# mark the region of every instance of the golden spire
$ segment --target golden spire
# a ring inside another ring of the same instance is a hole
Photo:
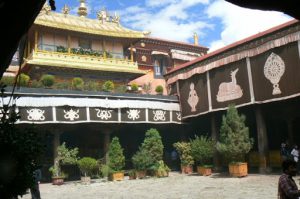
[[[43,12],[47,14],[49,14],[51,12],[51,8],[48,3],[47,1],[46,1],[42,9]]]
[[[80,0],[80,5],[78,9],[78,15],[81,17],[86,17],[87,15],[87,8],[85,2],[85,0]]]
[[[196,32],[194,34],[194,45],[199,45],[198,36]]]
[[[70,8],[65,4],[62,10],[63,14],[68,15],[70,10]]]

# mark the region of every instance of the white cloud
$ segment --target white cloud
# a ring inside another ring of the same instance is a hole
[[[124,10],[119,11],[121,17],[121,21],[127,26],[134,29],[147,30],[152,32],[151,36],[163,38],[172,40],[183,41],[187,42],[192,37],[194,32],[197,32],[199,36],[204,35],[204,29],[212,26],[204,21],[195,20],[195,14],[190,13],[189,9],[197,6],[206,4],[210,1],[208,0],[146,0],[144,7],[139,6],[135,6],[129,7]],[[197,13],[197,17],[202,13]]]
[[[208,18],[216,17],[220,19],[223,27],[221,28],[223,29],[220,35],[220,40],[213,41],[210,45],[210,52],[224,46],[260,32],[268,29],[292,19],[288,16],[278,12],[264,11],[247,9],[239,7],[224,1],[219,0],[214,2],[210,5],[207,10]]]

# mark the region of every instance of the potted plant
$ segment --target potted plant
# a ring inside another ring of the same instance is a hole
[[[164,91],[163,86],[159,85],[157,86],[156,86],[155,90],[158,95],[162,95],[163,93],[163,89]]]
[[[83,90],[84,86],[84,82],[81,78],[77,77],[76,77],[72,79],[72,88],[76,90]]]
[[[134,83],[132,83],[131,86],[131,91],[134,92],[138,92],[139,87],[138,84]]]
[[[18,78],[18,82],[20,86],[22,86],[27,87],[30,80],[30,77],[27,75],[23,73],[22,72]]]
[[[70,149],[67,148],[64,142],[63,144],[57,147],[57,156],[54,160],[54,164],[53,166],[49,168],[49,170],[52,174],[52,181],[53,185],[60,185],[64,183],[64,178],[67,176],[61,170],[61,165],[66,164],[76,164],[77,162],[77,160],[78,148]]]
[[[191,146],[189,142],[177,142],[173,144],[173,145],[178,153],[180,158],[181,164],[181,172],[185,174],[190,174],[193,172],[193,168],[194,160],[191,154]]]
[[[211,166],[212,168],[211,162],[214,152],[214,141],[206,136],[199,136],[201,137],[195,136],[195,139],[194,139],[190,141],[191,145],[191,153],[194,159],[198,166],[197,167],[197,171],[200,175],[207,176],[211,175]]]
[[[165,164],[163,160],[161,160],[157,162],[153,167],[154,173],[155,171],[155,176],[160,177],[167,177],[169,176],[170,168]]]
[[[132,159],[133,167],[134,167],[136,172],[137,178],[142,178],[146,177],[147,169],[148,169],[152,166],[154,161],[153,158],[147,150],[140,148],[139,151],[138,151],[133,155]]]
[[[52,75],[44,75],[41,77],[41,81],[43,85],[47,88],[49,88],[53,86],[55,81],[55,77]]]
[[[130,169],[128,173],[129,177],[129,181],[130,180],[136,179],[137,175],[136,177],[136,172],[133,168],[131,171]]]
[[[102,90],[106,92],[112,92],[114,89],[114,83],[111,81],[107,81],[103,83],[105,84],[102,85]]]
[[[89,184],[91,180],[91,176],[96,169],[97,169],[98,165],[97,160],[93,158],[89,157],[85,157],[77,161],[78,166],[81,172],[81,173],[85,176],[81,177],[81,182],[85,184]]]
[[[253,139],[249,137],[249,129],[245,125],[245,119],[246,119],[244,115],[239,115],[237,110],[234,105],[230,105],[225,116],[223,116],[222,121],[220,132],[220,140],[217,144],[217,150],[222,154],[223,154],[226,159],[229,160],[229,171],[231,176],[236,176],[238,177],[247,176],[248,172],[247,163],[245,163],[245,156],[251,149],[253,145]]]
[[[111,144],[109,145],[108,156],[108,165],[111,170],[110,175],[111,176],[109,176],[111,180],[119,180],[119,181],[124,179],[124,172],[122,169],[124,168],[125,164],[125,157],[123,154],[123,150],[119,142],[119,139],[116,137],[115,136],[112,140]]]

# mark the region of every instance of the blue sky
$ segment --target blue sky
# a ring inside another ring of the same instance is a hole
[[[96,13],[104,7],[108,10],[112,16],[116,11],[121,17],[121,24],[126,27],[131,29],[145,31],[151,31],[151,36],[165,39],[193,43],[193,33],[197,32],[199,36],[199,44],[209,47],[212,51],[229,44],[267,29],[290,20],[293,18],[278,12],[272,12],[253,10],[238,7],[222,0],[129,0],[86,0],[89,12],[89,18],[96,18]],[[79,0],[61,0],[56,1],[58,13],[66,3],[72,9],[71,14],[76,14],[79,4]]]

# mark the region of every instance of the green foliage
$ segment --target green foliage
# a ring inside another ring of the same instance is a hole
[[[112,140],[112,141],[109,146],[108,155],[108,165],[112,170],[114,172],[118,172],[122,170],[124,168],[125,164],[125,157],[123,154],[123,150],[119,142],[119,139],[116,137],[115,136]]]
[[[132,170],[129,170],[128,175],[132,177],[136,177],[136,171],[134,169],[130,169]]]
[[[22,72],[18,78],[18,84],[21,86],[28,86],[28,85],[30,78],[29,76],[23,73]]]
[[[76,77],[72,79],[72,88],[76,90],[83,90],[84,86],[84,82],[81,78],[77,77]]]
[[[108,165],[104,164],[102,166],[101,164],[100,170],[101,176],[104,177],[108,177],[111,172],[111,170]]]
[[[44,75],[40,78],[42,79],[40,80],[45,87],[49,87],[53,86],[53,85],[55,81],[55,77],[52,75]]]
[[[50,172],[52,172],[52,176],[54,177],[65,177],[63,176],[62,176],[61,167],[61,165],[69,164],[72,165],[77,163],[77,159],[78,152],[79,152],[77,147],[73,149],[68,149],[65,144],[64,142],[63,144],[57,147],[57,156],[54,161],[55,163],[52,168],[49,169]]]
[[[31,87],[34,88],[41,88],[43,86],[41,82],[36,80],[33,80],[31,83]]]
[[[132,83],[131,86],[131,91],[136,92],[137,92],[139,87],[138,86],[136,83]]]
[[[152,170],[155,171],[155,172],[158,178],[159,177],[164,177],[168,176],[169,171],[170,173],[170,168],[165,164],[163,160],[161,160],[159,161],[152,166]]]
[[[210,162],[213,156],[214,152],[214,147],[215,143],[212,139],[205,136],[199,136],[201,137],[195,136],[195,139],[194,139],[190,141],[191,147],[191,154],[194,159],[198,164],[202,166],[206,164],[210,164],[212,162]]]
[[[127,86],[123,85],[118,85],[120,86],[116,87],[115,92],[118,93],[126,93],[127,89]]]
[[[150,82],[146,83],[145,83],[142,88],[143,88],[143,89],[146,94],[150,94],[151,92],[152,87]]]
[[[97,82],[93,81],[89,81],[87,82],[86,82],[84,86],[85,88],[85,90],[92,91],[97,91],[99,88],[99,84]]]
[[[163,90],[163,86],[159,85],[157,86],[156,86],[155,90],[157,94],[162,94],[164,89]]]
[[[186,166],[190,166],[194,164],[194,160],[191,154],[191,144],[187,142],[177,142],[173,144],[173,145],[178,153],[181,161],[181,165]]]
[[[137,170],[139,171],[143,170],[147,170],[148,169],[153,165],[155,161],[152,156],[148,151],[140,149],[140,150],[135,153],[132,158],[133,167]]]
[[[57,46],[57,52],[67,53],[68,51],[68,49],[66,47],[62,46]]]
[[[153,159],[154,160],[153,164],[163,159],[163,150],[164,148],[161,137],[159,133],[156,129],[152,128],[146,132],[144,141],[141,146],[141,149],[144,150],[148,151],[150,155]]]
[[[108,92],[112,92],[114,89],[114,83],[111,81],[107,81],[103,84],[102,89],[102,90]]]
[[[70,89],[71,86],[69,82],[59,82],[54,85],[57,89],[67,90]]]
[[[1,114],[0,131],[0,145],[2,150],[0,150],[0,194],[1,198],[16,198],[25,194],[26,192],[34,183],[33,172],[35,170],[39,167],[41,158],[42,158],[44,152],[45,146],[40,133],[38,133],[33,125],[28,128],[17,128],[15,124],[16,120],[19,119],[19,115],[15,111],[16,106],[14,105],[10,107],[6,105],[2,105],[0,109]],[[2,96],[4,96],[4,89],[1,85]]]
[[[220,140],[217,144],[217,150],[225,156],[229,161],[234,162],[243,162],[246,154],[250,151],[253,145],[253,139],[249,137],[249,129],[245,125],[245,115],[239,115],[237,110],[234,105],[230,105],[225,116],[223,116],[222,121],[222,125],[220,131]]]
[[[93,158],[89,157],[85,157],[77,161],[77,163],[82,174],[84,174],[84,176],[90,176],[94,173],[98,166],[97,160]]]
[[[15,81],[15,77],[8,77],[4,76],[6,77],[2,77],[0,82],[7,86],[13,86]]]

